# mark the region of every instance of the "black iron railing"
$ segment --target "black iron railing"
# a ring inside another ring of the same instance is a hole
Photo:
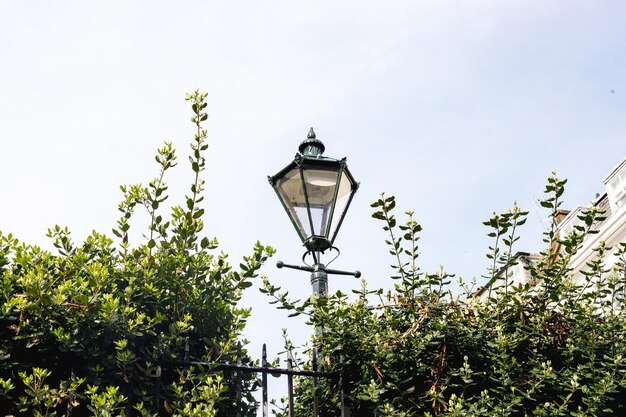
[[[287,368],[269,367],[267,359],[266,345],[263,344],[261,366],[244,365],[239,357],[236,364],[212,363],[184,360],[179,361],[173,360],[162,360],[155,374],[156,381],[155,386],[155,398],[157,406],[157,412],[161,412],[158,408],[161,401],[161,367],[180,367],[199,366],[208,368],[216,372],[235,372],[236,406],[237,412],[236,417],[242,417],[243,374],[260,374],[262,394],[261,407],[263,417],[269,417],[268,385],[268,374],[287,377],[287,409],[289,417],[294,417],[294,389],[293,380],[294,376],[312,378],[313,400],[313,413],[315,417],[321,417],[316,389],[321,378],[333,379],[339,382],[341,403],[341,417],[350,417],[350,409],[347,403],[347,397],[344,391],[344,379],[342,374],[320,371],[318,367],[317,350],[314,346],[311,350],[311,370],[294,369],[294,359],[288,351]]]

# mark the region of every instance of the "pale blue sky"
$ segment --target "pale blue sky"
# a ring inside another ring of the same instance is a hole
[[[209,138],[206,209],[208,234],[217,236],[235,263],[258,239],[279,249],[277,257],[263,270],[273,282],[302,297],[309,294],[308,274],[274,268],[276,259],[297,264],[303,249],[266,179],[289,162],[312,125],[326,146],[326,156],[346,157],[361,186],[336,242],[343,254],[333,267],[360,270],[372,286],[391,287],[384,237],[368,206],[383,191],[397,196],[401,210],[412,209],[423,227],[421,268],[433,272],[441,263],[450,271],[469,278],[483,273],[487,264],[484,254],[489,243],[481,223],[494,211],[506,210],[515,200],[532,214],[518,250],[540,250],[542,212],[535,203],[552,169],[569,179],[566,206],[586,204],[603,188],[602,179],[626,154],[626,4],[620,1],[379,1],[314,2],[104,1],[27,2],[0,1],[0,197],[0,230],[46,247],[45,230],[56,223],[69,226],[79,240],[93,228],[107,233],[115,224],[120,183],[148,182],[156,172],[152,156],[164,139],[173,141],[182,163],[169,178],[171,192],[182,197],[191,180],[185,161],[193,131],[183,93],[198,88],[209,92]],[[255,309],[248,333],[254,355],[264,340],[276,351],[281,327],[289,327],[296,340],[303,341],[310,330],[269,307],[262,295],[252,288],[245,301]],[[356,288],[358,280],[331,276],[331,290]]]

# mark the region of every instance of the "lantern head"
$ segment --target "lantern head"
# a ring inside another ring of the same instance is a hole
[[[332,247],[337,234],[352,199],[359,185],[354,179],[348,169],[345,158],[338,160],[322,156],[325,148],[322,142],[316,138],[315,132],[311,128],[305,141],[300,144],[299,151],[294,160],[276,175],[268,177],[270,182],[298,233],[305,247],[310,251],[322,252]]]

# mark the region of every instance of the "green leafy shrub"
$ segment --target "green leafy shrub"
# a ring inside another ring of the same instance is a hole
[[[626,312],[624,305],[626,286],[625,243],[610,249],[602,244],[596,249],[596,259],[587,264],[586,282],[576,285],[570,278],[569,262],[602,215],[595,206],[580,214],[581,224],[568,236],[559,237],[555,226],[545,232],[546,249],[536,264],[527,267],[532,282],[513,286],[509,281],[509,269],[515,262],[512,247],[517,239],[517,228],[525,222],[526,213],[515,207],[505,214],[496,214],[485,223],[495,241],[487,256],[491,264],[487,277],[492,283],[501,280],[507,281],[482,302],[473,296],[475,283],[458,282],[466,294],[460,296],[451,283],[454,276],[442,270],[435,273],[422,272],[418,265],[418,238],[421,227],[408,211],[406,223],[399,225],[394,215],[395,198],[383,196],[371,206],[375,209],[373,217],[383,222],[393,263],[394,291],[369,290],[364,282],[354,300],[339,292],[324,298],[312,298],[302,303],[293,303],[266,279],[264,289],[279,305],[295,314],[306,314],[311,325],[324,323],[323,331],[313,343],[321,350],[323,370],[341,374],[353,416],[599,416],[620,414],[626,398]],[[340,416],[340,388],[338,380],[322,379],[317,390],[322,416]],[[296,416],[312,416],[312,388],[310,379],[301,379],[297,387]],[[565,182],[553,176],[548,180],[544,205],[556,218]],[[602,261],[611,249],[622,260],[610,271]]]
[[[216,253],[218,240],[202,237],[204,185],[200,175],[205,168],[206,134],[201,122],[207,120],[205,94],[197,91],[185,97],[191,104],[196,130],[189,157],[194,179],[183,206],[174,206],[167,220],[160,212],[168,197],[164,174],[176,165],[176,154],[170,143],[166,143],[155,156],[160,172],[146,187],[140,185],[122,186],[123,200],[119,205],[121,216],[113,232],[118,242],[95,231],[80,246],[74,243],[67,228],[55,226],[48,233],[59,253],[54,254],[20,242],[11,235],[0,235],[0,409],[3,414],[44,416],[81,415],[106,416],[129,415],[154,416],[157,410],[179,416],[233,415],[234,399],[232,376],[212,373],[210,369],[169,367],[161,364],[168,360],[223,361],[248,360],[246,352],[237,341],[251,311],[237,307],[241,296],[273,249],[257,243],[251,255],[244,258],[239,270],[232,268],[225,253]],[[146,209],[150,220],[143,242],[132,247],[128,239],[131,221],[137,207]],[[248,401],[243,415],[253,415],[254,404]],[[244,381],[245,395],[250,395],[250,381]]]

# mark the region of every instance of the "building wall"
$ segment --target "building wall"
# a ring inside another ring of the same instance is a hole
[[[604,180],[605,192],[597,198],[594,204],[604,212],[605,220],[592,226],[599,233],[587,236],[580,251],[574,255],[570,263],[572,270],[572,278],[578,284],[582,284],[586,278],[581,272],[587,268],[587,263],[594,259],[595,254],[594,250],[602,240],[612,248],[605,260],[606,267],[610,267],[616,264],[617,259],[614,255],[615,248],[621,242],[626,242],[626,157],[614,168]],[[579,207],[571,212],[559,225],[560,232],[564,235],[570,232],[575,225],[581,222],[577,217],[583,208]]]
[[[595,256],[594,249],[603,241],[612,248],[605,258],[605,268],[612,268],[618,260],[614,253],[619,243],[626,242],[626,157],[608,174],[604,181],[605,189],[603,193],[598,195],[593,204],[604,211],[604,220],[592,226],[598,233],[589,235],[585,238],[582,248],[571,258],[572,278],[577,285],[584,285],[587,278],[582,272],[588,269],[587,263],[593,260]],[[510,286],[530,283],[530,275],[524,266],[537,261],[539,254],[517,253],[514,259],[517,264],[508,268]],[[559,236],[566,236],[578,225],[583,222],[577,217],[582,213],[583,207],[578,207],[566,215],[561,213],[557,220],[559,224],[557,229]],[[496,292],[501,291],[505,282],[504,277],[505,269],[501,269],[498,273],[498,278],[477,291],[475,295],[480,302],[488,299],[490,286],[492,295]]]

